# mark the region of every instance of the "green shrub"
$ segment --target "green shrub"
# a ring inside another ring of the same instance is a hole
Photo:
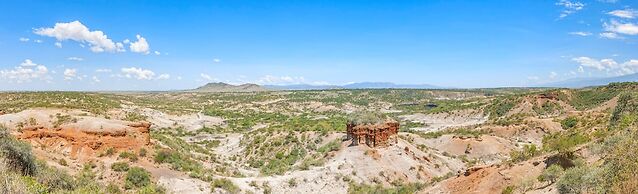
[[[116,150],[112,147],[110,147],[108,148],[98,155],[100,157],[109,156],[113,156],[111,155],[115,154]]]
[[[28,189],[26,184],[22,180],[22,176],[13,172],[6,171],[2,170],[0,170],[0,193],[8,193],[6,194],[15,193],[28,193],[33,192]]]
[[[515,186],[510,185],[506,187],[502,190],[502,192],[500,193],[505,194],[513,194],[516,188]]]
[[[577,167],[570,168],[565,171],[563,176],[556,182],[556,186],[560,194],[561,193],[597,193],[601,187],[603,182],[600,169],[593,169],[586,166],[575,166]]]
[[[35,157],[31,154],[31,146],[27,143],[22,142],[14,138],[9,134],[5,128],[0,128],[0,157],[4,158],[4,163],[8,169],[19,173],[23,175],[33,175],[37,172],[36,167]]]
[[[117,172],[124,172],[129,170],[129,164],[125,162],[116,162],[111,165],[111,169],[112,169]]]
[[[65,172],[55,168],[45,166],[47,165],[43,162],[38,162],[38,172],[35,178],[37,182],[45,186],[48,190],[50,192],[58,190],[74,190],[77,186],[77,181],[71,176]]]
[[[542,141],[543,145],[543,149],[546,151],[557,151],[561,153],[565,153],[570,151],[570,149],[576,146],[590,141],[589,137],[579,132],[573,131],[569,131],[565,132],[559,132],[547,135],[544,136]]]
[[[145,116],[135,112],[128,112],[125,116],[124,120],[129,121],[137,122],[138,121],[143,121],[147,120],[147,116]]]
[[[106,188],[107,193],[112,194],[121,194],[122,192],[119,186],[116,185],[112,183],[109,183]]]
[[[541,182],[545,182],[547,181],[551,183],[549,184],[555,183],[564,172],[563,168],[560,165],[554,164],[547,168],[539,175],[538,180]]]
[[[125,179],[125,188],[127,189],[138,188],[146,186],[151,184],[150,177],[150,173],[144,169],[142,168],[137,167],[133,167],[129,169]]]
[[[405,194],[417,193],[426,186],[421,183],[399,184],[389,188],[384,187],[382,184],[373,185],[357,184],[350,182],[348,189],[348,194],[359,194],[382,193]]]
[[[540,153],[534,144],[527,144],[529,145],[524,145],[523,149],[521,151],[517,151],[515,150],[511,152],[510,153],[510,160],[513,162],[519,162],[527,160],[539,154]]]
[[[561,121],[561,125],[563,129],[570,129],[576,126],[578,122],[577,118],[573,117],[569,117]]]
[[[148,185],[143,187],[138,190],[137,194],[162,194],[166,193],[166,189],[163,187],[155,185]]]
[[[137,155],[131,152],[124,151],[119,154],[119,158],[123,158],[128,159],[133,162],[137,161],[138,160]]]
[[[231,193],[239,193],[240,189],[240,188],[235,185],[234,184],[233,182],[225,178],[219,178],[221,179],[216,179],[212,181],[211,186],[213,189],[213,193],[215,188],[219,188],[227,191]]]

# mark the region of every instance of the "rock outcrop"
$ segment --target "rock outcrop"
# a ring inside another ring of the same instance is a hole
[[[358,145],[364,143],[370,147],[383,147],[388,146],[394,144],[398,141],[397,136],[399,128],[399,123],[395,121],[385,121],[384,123],[366,124],[347,123],[347,138],[352,141],[352,145]]]
[[[0,123],[11,129],[19,139],[31,142],[35,146],[43,147],[47,150],[59,152],[63,154],[68,155],[72,158],[81,158],[84,156],[92,156],[97,153],[108,149],[123,150],[137,150],[150,144],[150,130],[151,124],[147,122],[133,122],[101,118],[89,116],[85,113],[69,112],[54,110],[28,110],[18,113],[4,115],[0,116]]]

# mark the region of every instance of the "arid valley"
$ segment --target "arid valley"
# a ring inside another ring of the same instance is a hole
[[[506,89],[445,90],[383,89],[287,91],[267,91],[203,92],[198,90],[174,92],[136,93],[27,92],[2,92],[0,123],[3,127],[3,157],[13,165],[27,165],[16,173],[3,171],[4,189],[43,189],[48,192],[70,191],[111,192],[127,191],[185,193],[366,193],[374,192],[411,193],[557,193],[567,191],[596,191],[600,189],[621,189],[631,185],[634,179],[624,179],[637,175],[629,171],[636,165],[634,152],[615,152],[621,144],[627,149],[635,145],[635,131],[624,130],[635,125],[636,89],[638,85],[632,82],[585,89]],[[389,139],[387,145],[356,144],[346,133],[347,123],[364,124],[384,123],[387,119],[396,120],[400,125],[396,139]],[[131,177],[131,169],[139,169],[148,175],[146,182]],[[592,176],[594,183],[585,185],[569,176]],[[18,142],[26,142],[31,149],[7,149]],[[619,181],[607,186],[605,181],[595,179],[610,176]],[[25,182],[21,175],[33,178],[34,182]],[[8,158],[14,154],[20,154],[19,158]],[[621,169],[609,169],[609,164]],[[81,179],[81,185],[74,182]]]

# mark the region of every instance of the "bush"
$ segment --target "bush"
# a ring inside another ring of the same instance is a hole
[[[540,153],[534,144],[530,144],[528,145],[524,145],[523,150],[519,151],[514,151],[510,152],[510,160],[513,162],[519,162],[527,160],[539,154]]]
[[[578,120],[574,117],[569,117],[561,121],[561,125],[563,129],[570,129],[574,127],[575,127],[578,122]]]
[[[68,175],[66,172],[59,170],[55,168],[47,167],[44,162],[38,162],[38,172],[35,178],[38,182],[48,188],[49,193],[50,192],[58,190],[73,190],[77,187],[77,183],[72,176]]]
[[[125,181],[125,188],[128,189],[144,187],[145,186],[150,185],[151,181],[150,180],[150,173],[144,169],[142,168],[137,167],[133,167],[128,170]]]
[[[19,173],[22,175],[34,175],[36,172],[36,167],[35,158],[31,152],[31,146],[14,138],[9,134],[5,128],[0,128],[0,157],[4,158],[4,163],[8,169]]]
[[[118,194],[122,193],[122,192],[119,186],[116,185],[112,183],[110,183],[106,188],[107,193],[114,194]]]
[[[149,186],[142,187],[142,188],[138,190],[137,194],[162,194],[166,193],[166,189],[160,186],[154,185],[147,185]]]
[[[601,179],[602,177],[601,170],[597,168],[590,168],[586,166],[578,166],[566,170],[564,174],[556,183],[559,193],[600,193],[598,192],[602,185],[601,183],[605,181]]]
[[[569,152],[571,148],[575,147],[577,145],[585,143],[591,140],[589,138],[587,135],[577,132],[573,132],[570,131],[566,132],[562,132],[550,134],[544,136],[542,141],[543,145],[543,149],[546,151],[557,151],[563,153]]]
[[[129,166],[128,163],[124,162],[116,162],[111,165],[111,169],[112,169],[117,172],[124,172],[129,170]]]
[[[136,154],[130,152],[124,151],[119,154],[119,158],[124,158],[128,159],[133,162],[137,161],[138,159]]]
[[[100,157],[108,156],[112,156],[115,152],[116,150],[112,147],[110,147],[108,148],[98,155]]]
[[[238,193],[240,190],[233,182],[225,178],[220,178],[222,179],[215,179],[211,184],[212,189],[213,187],[213,193],[215,188],[220,188],[227,191],[231,193]]]
[[[552,184],[555,183],[558,179],[564,172],[563,168],[560,165],[554,164],[544,170],[538,178],[539,181],[544,182],[549,181],[551,185]]]

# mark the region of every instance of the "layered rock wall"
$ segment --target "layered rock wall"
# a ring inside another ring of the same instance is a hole
[[[347,123],[347,135],[348,139],[352,141],[352,145],[366,144],[370,147],[383,147],[391,145],[398,141],[397,136],[399,128],[399,123],[395,121],[386,121],[385,123],[369,124],[361,124]]]

